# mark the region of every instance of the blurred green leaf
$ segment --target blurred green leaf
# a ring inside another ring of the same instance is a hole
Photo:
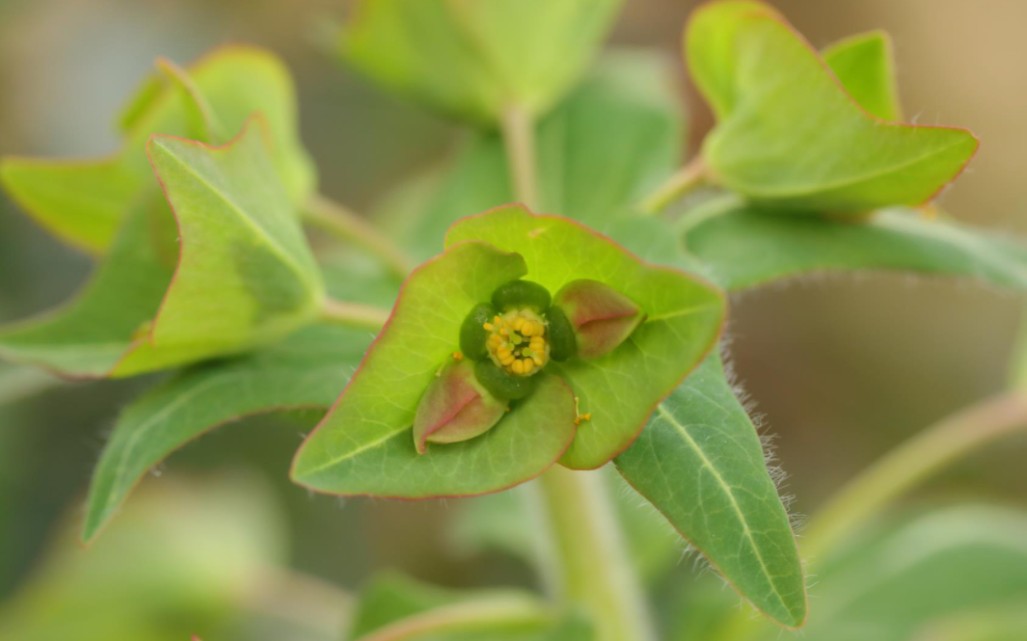
[[[0,179],[13,197],[46,228],[68,243],[98,254],[105,253],[113,242],[122,221],[155,182],[146,155],[146,143],[153,132],[189,137],[212,143],[227,143],[227,137],[242,128],[247,118],[259,112],[268,125],[272,158],[294,204],[302,203],[315,187],[316,177],[312,163],[298,141],[294,89],[287,71],[275,55],[257,48],[234,46],[217,50],[185,71],[166,61],[158,61],[159,72],[145,81],[122,115],[120,123],[123,136],[122,149],[107,158],[81,161],[55,161],[8,157],[0,165]]]
[[[867,221],[855,223],[790,216],[769,216],[764,213],[742,208],[703,220],[687,231],[684,238],[686,249],[709,266],[709,272],[718,283],[730,290],[745,289],[780,279],[822,272],[864,270],[894,270],[944,276],[971,278],[994,285],[1019,290],[1027,289],[1027,246],[1005,237],[971,229],[948,221],[927,219],[915,212],[900,210],[880,211]]]
[[[431,641],[472,641],[484,639],[491,641],[590,641],[593,637],[590,625],[577,613],[561,616],[539,597],[515,590],[484,589],[474,590],[451,590],[412,580],[397,574],[386,574],[375,579],[363,592],[346,639],[350,641],[378,639],[377,633],[382,634],[381,639]]]
[[[605,356],[593,360],[575,359],[549,365],[550,369],[570,383],[579,402],[579,413],[591,413],[591,420],[584,424],[560,462],[569,467],[590,469],[601,466],[629,446],[641,430],[657,403],[680,383],[689,370],[699,363],[719,335],[726,308],[721,293],[708,284],[675,269],[648,266],[608,239],[567,219],[551,216],[534,216],[515,205],[461,220],[452,227],[446,238],[448,247],[471,239],[486,242],[505,250],[520,252],[527,265],[527,278],[557,292],[568,281],[583,278],[597,280],[630,297],[649,317],[622,345]]]
[[[537,137],[540,210],[572,217],[607,233],[614,221],[628,216],[642,196],[678,166],[684,133],[683,118],[666,59],[648,52],[621,51],[605,55],[577,88],[539,123]],[[422,176],[399,188],[379,209],[392,233],[422,258],[438,253],[446,228],[460,218],[515,200],[510,184],[505,148],[498,134],[479,133],[447,166],[445,173]]]
[[[810,641],[906,641],[910,639],[947,637],[919,636],[959,616],[970,616],[1014,603],[1024,603],[1027,596],[1027,517],[1021,512],[986,506],[958,506],[927,513],[877,532],[820,566],[815,592],[816,606],[802,635]],[[768,630],[765,639],[777,638],[777,633]]]
[[[114,251],[83,295],[65,311],[0,332],[0,353],[14,360],[25,360],[72,376],[130,375],[240,351],[281,337],[311,319],[321,302],[322,291],[318,270],[267,152],[265,135],[258,119],[230,145],[218,149],[170,137],[155,138],[151,146],[153,162],[178,221],[181,249],[174,279],[170,277],[178,248],[172,245],[171,216],[164,205],[152,205],[129,220]]]
[[[265,586],[268,568],[282,561],[286,553],[282,517],[275,508],[267,488],[250,476],[206,480],[203,484],[178,484],[167,482],[145,488],[103,539],[86,549],[79,544],[69,526],[53,544],[29,581],[0,609],[0,639],[23,641],[142,639],[149,641],[186,640],[192,633],[206,639],[228,638],[245,599],[252,598]]]
[[[129,493],[149,469],[191,440],[220,425],[258,413],[296,409],[327,408],[338,395],[363,354],[371,337],[367,332],[334,327],[313,327],[297,333],[278,344],[242,358],[205,364],[186,371],[163,383],[134,401],[121,413],[94,473],[90,489],[82,538],[88,542],[114,516]]]
[[[761,442],[749,417],[727,381],[718,356],[710,356],[659,408],[636,442],[615,460],[618,469],[628,482],[666,516],[684,538],[696,547],[729,583],[762,612],[790,628],[802,625],[806,615],[806,597],[803,572],[787,515],[765,463]]]
[[[601,42],[621,5],[621,0],[490,0],[486,2],[461,0],[362,0],[342,35],[340,50],[345,61],[388,89],[442,111],[481,124],[494,124],[511,105],[517,105],[535,114],[542,114],[574,83]]]
[[[888,34],[882,31],[873,31],[846,38],[832,45],[823,51],[823,59],[841,82],[847,92],[859,105],[871,114],[884,120],[897,121],[902,119],[901,108],[896,85],[892,43]]]
[[[943,618],[936,623],[930,624],[921,632],[923,638],[932,641],[1021,641],[1027,637],[1027,601],[1016,601],[990,608],[981,608],[969,613]]]
[[[860,109],[839,85],[816,52],[767,4],[742,0],[706,4],[694,13],[686,32],[686,59],[697,85],[714,110],[718,123],[703,143],[702,159],[714,180],[757,203],[785,207],[790,211],[861,213],[889,205],[914,205],[928,200],[958,175],[977,149],[977,140],[967,130],[881,122]]]
[[[293,465],[294,481],[322,492],[415,498],[475,494],[506,488],[543,472],[566,448],[574,432],[574,402],[566,385],[556,377],[546,376],[532,395],[513,408],[496,427],[480,437],[468,441],[430,448],[427,454],[417,455],[411,431],[418,402],[437,372],[459,348],[459,330],[466,314],[479,302],[489,300],[495,287],[524,275],[524,259],[480,242],[462,243],[419,268],[408,278],[391,318],[335,406],[301,448]],[[396,471],[382,474],[383,469]]]
[[[75,300],[54,312],[0,329],[0,355],[14,361],[31,363],[67,375],[100,377],[111,371],[139,333],[145,332],[145,324],[155,316],[174,271],[174,247],[167,252],[158,238],[164,236],[162,228],[170,224],[171,214],[166,204],[154,194],[149,200],[135,207],[120,231],[110,253]]]

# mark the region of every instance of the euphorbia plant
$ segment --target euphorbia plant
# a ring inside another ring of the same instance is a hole
[[[818,54],[773,10],[759,2],[725,1],[701,6],[685,31],[688,70],[718,119],[695,159],[679,158],[680,109],[661,89],[658,60],[636,54],[590,60],[620,3],[588,0],[364,0],[340,39],[342,58],[385,88],[468,124],[471,140],[441,180],[396,189],[375,226],[316,194],[313,166],[297,142],[293,89],[284,68],[266,51],[223,49],[186,70],[164,61],[123,113],[124,149],[113,158],[72,164],[8,158],[2,172],[7,191],[55,235],[95,255],[101,266],[81,297],[59,313],[0,331],[0,354],[72,377],[115,377],[179,368],[123,412],[92,479],[83,538],[95,538],[145,471],[197,434],[247,414],[297,408],[328,409],[294,457],[291,480],[321,493],[412,499],[467,496],[506,490],[535,478],[545,517],[534,525],[555,548],[556,602],[475,600],[353,624],[352,638],[397,639],[454,630],[493,638],[643,640],[655,635],[595,469],[611,463],[750,604],[784,627],[801,627],[807,616],[806,586],[796,542],[752,423],[729,382],[716,344],[726,320],[728,293],[813,271],[884,269],[978,277],[1002,286],[1025,289],[1022,248],[925,215],[928,204],[970,161],[978,142],[967,130],[901,123],[886,38],[877,33],[846,40]],[[381,271],[373,279],[331,269],[304,238],[303,226],[330,232],[379,260]],[[361,612],[389,608],[372,589]]]

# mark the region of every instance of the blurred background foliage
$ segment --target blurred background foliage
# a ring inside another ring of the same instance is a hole
[[[64,607],[59,592],[98,573],[111,579],[127,569],[98,559],[110,554],[126,565],[166,562],[184,578],[159,589],[150,622],[126,621],[122,638],[186,638],[178,623],[186,611],[222,626],[216,638],[258,638],[250,613],[267,612],[258,589],[268,568],[288,567],[347,588],[357,587],[376,569],[393,568],[449,586],[532,583],[529,567],[519,557],[526,545],[501,526],[482,533],[480,523],[493,523],[504,511],[475,500],[419,503],[338,500],[309,494],[287,482],[287,466],[312,417],[262,418],[218,430],[200,447],[188,447],[142,483],[142,492],[86,559],[65,530],[77,528],[88,476],[118,410],[147,380],[50,386],[43,376],[19,389],[4,385],[0,365],[0,394],[19,399],[0,408],[0,618],[17,627],[19,612]],[[90,156],[115,149],[114,114],[159,54],[186,63],[220,43],[242,41],[268,46],[286,59],[298,82],[303,140],[319,165],[323,192],[366,212],[391,186],[447,159],[461,133],[448,124],[384,94],[336,63],[327,52],[333,25],[346,16],[349,5],[337,0],[0,0],[0,154]],[[860,277],[815,279],[745,294],[733,301],[729,344],[735,371],[764,419],[800,519],[857,470],[936,419],[1004,387],[1023,300],[974,285],[869,274]],[[941,201],[945,210],[968,222],[1027,238],[1027,191],[1023,187],[1027,133],[1027,41],[1021,35],[1027,4],[1013,0],[973,3],[871,0],[845,3],[781,0],[775,3],[818,48],[852,32],[882,27],[894,36],[903,105],[916,122],[966,125],[984,141],[970,169]],[[89,261],[48,237],[0,196],[0,321],[14,320],[58,304],[74,292],[88,274]],[[912,498],[912,502],[935,504],[970,498],[1023,507],[1027,484],[1021,463],[1027,443],[1022,439],[971,457]],[[678,70],[682,100],[692,115],[692,149],[712,119],[685,79],[678,51],[681,29],[693,3],[675,0],[630,0],[614,31],[613,44],[662,49]],[[636,536],[643,565],[661,587],[658,606],[670,613],[710,578],[691,580],[694,564],[664,537],[647,530]],[[311,612],[282,613],[282,619],[311,618],[311,639],[333,624],[318,618],[335,594],[313,580]],[[472,528],[459,518],[468,508],[487,514]],[[185,577],[191,563],[219,581]],[[226,477],[210,486],[189,479],[215,473]],[[0,628],[0,639],[38,638]],[[128,582],[135,595],[153,588]]]

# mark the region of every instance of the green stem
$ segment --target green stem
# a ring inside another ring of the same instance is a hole
[[[538,206],[538,183],[537,179],[534,122],[530,113],[518,105],[510,105],[504,110],[501,125],[515,195],[528,209],[536,210]]]
[[[304,220],[310,224],[346,241],[351,242],[365,249],[378,258],[393,273],[400,278],[405,278],[414,265],[407,255],[389,238],[360,216],[340,204],[316,194],[307,204],[304,213]]]
[[[370,305],[335,300],[327,297],[323,303],[320,318],[323,322],[349,327],[369,329],[375,331],[380,330],[389,318],[390,310]]]
[[[698,156],[675,173],[640,203],[640,208],[643,213],[654,215],[660,213],[669,205],[707,182],[708,176],[701,156]]]
[[[556,597],[564,601],[579,604],[591,615],[596,625],[596,641],[652,641],[656,639],[636,573],[628,557],[620,528],[612,509],[601,472],[571,471],[557,464],[539,478],[538,487],[541,504],[540,527],[548,530],[552,552],[550,560],[557,570],[551,578]]]
[[[988,399],[946,418],[912,438],[886,455],[851,481],[831,498],[810,521],[802,541],[802,551],[808,560],[815,562],[857,526],[900,496],[949,464],[977,449],[1007,435],[1027,429],[1027,396],[1021,391],[1011,391]]]

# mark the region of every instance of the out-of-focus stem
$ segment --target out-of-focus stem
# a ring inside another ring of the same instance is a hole
[[[510,105],[504,110],[501,125],[515,195],[522,203],[532,210],[536,210],[538,206],[538,187],[535,142],[534,121],[530,113],[519,105]]]
[[[304,213],[304,220],[313,226],[323,230],[341,239],[358,245],[377,257],[390,271],[400,278],[404,278],[413,267],[412,261],[395,243],[363,218],[342,205],[319,195],[315,195],[308,203]]]
[[[556,567],[552,577],[557,598],[580,605],[590,614],[595,624],[597,641],[655,641],[656,637],[637,575],[628,557],[620,526],[614,514],[601,472],[575,471],[556,465],[540,477],[538,484],[542,510],[539,526],[548,530],[553,548],[551,558]]]
[[[802,550],[805,557],[814,562],[868,517],[878,512],[889,503],[947,465],[983,446],[1010,434],[1027,429],[1027,393],[1017,390],[995,396],[956,413],[920,433],[887,454],[860,474],[833,496],[810,521],[802,541]]]
[[[706,167],[700,155],[687,164],[669,178],[639,204],[643,213],[654,215],[661,212],[672,203],[680,199],[693,190],[706,183],[707,179]]]
[[[390,314],[389,310],[374,306],[357,303],[339,301],[328,298],[323,303],[320,317],[322,321],[343,326],[369,329],[375,331],[380,330],[388,319]]]

